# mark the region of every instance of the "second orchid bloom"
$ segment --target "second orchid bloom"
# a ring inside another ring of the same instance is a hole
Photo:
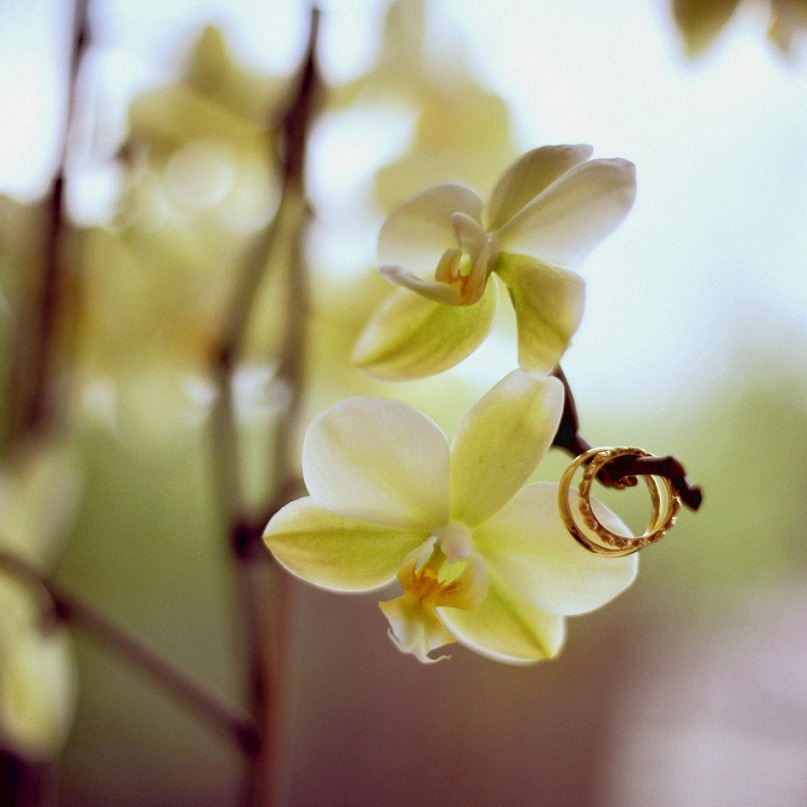
[[[506,285],[517,316],[519,367],[528,371],[548,372],[558,363],[583,317],[584,281],[575,272],[591,250],[621,223],[633,204],[636,188],[634,164],[622,159],[590,159],[592,148],[584,145],[542,147],[526,153],[507,169],[497,183],[486,206],[474,190],[458,184],[438,184],[414,196],[394,210],[381,230],[378,249],[381,272],[398,287],[369,323],[354,349],[354,362],[370,375],[391,380],[424,377],[448,369],[467,357],[488,335],[496,308],[497,289],[491,275],[496,274]]]
[[[551,444],[561,416],[564,392],[558,380],[515,370],[485,395],[463,418],[451,443],[432,421],[399,401],[357,397],[340,402],[316,418],[307,431],[303,449],[303,473],[310,495],[284,506],[270,521],[263,537],[276,559],[289,571],[321,588],[344,592],[373,590],[398,580],[403,593],[381,605],[397,647],[427,663],[435,649],[455,641],[496,660],[524,665],[557,654],[564,640],[565,616],[586,612],[607,603],[631,583],[637,570],[636,555],[615,559],[594,556],[570,539],[557,510],[557,484],[525,483]],[[596,511],[602,522],[626,533],[627,528],[604,506]]]

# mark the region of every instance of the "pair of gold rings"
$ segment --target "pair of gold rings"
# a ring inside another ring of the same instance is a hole
[[[609,463],[621,456],[649,457],[653,455],[641,449],[633,447],[616,447],[612,448],[593,448],[577,456],[562,476],[559,487],[559,507],[562,519],[571,535],[587,550],[596,554],[613,557],[628,555],[658,540],[673,526],[681,501],[669,478],[649,475],[643,476],[648,488],[653,509],[647,530],[640,537],[630,537],[617,534],[603,525],[594,511],[590,498],[592,482],[599,472]],[[570,487],[577,470],[586,465],[578,488],[577,504],[580,518],[575,518],[570,499]],[[627,486],[620,482],[616,488],[623,489]]]

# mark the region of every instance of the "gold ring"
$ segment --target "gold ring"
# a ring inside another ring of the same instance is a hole
[[[585,548],[593,553],[612,557],[630,554],[660,539],[673,525],[680,506],[680,498],[667,477],[643,475],[650,494],[653,511],[647,530],[643,535],[634,538],[617,534],[605,527],[596,516],[591,505],[590,494],[592,482],[605,465],[621,456],[650,457],[650,453],[636,447],[617,447],[613,448],[593,448],[576,457],[562,476],[559,487],[559,507],[562,519],[571,535]],[[578,506],[583,525],[596,534],[601,541],[595,541],[586,534],[581,525],[574,517],[569,499],[569,492],[572,480],[578,469],[587,463],[579,488]],[[624,489],[626,485],[619,483],[616,489]]]

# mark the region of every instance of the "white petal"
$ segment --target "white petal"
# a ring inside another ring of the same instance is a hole
[[[457,246],[452,221],[453,213],[465,213],[477,222],[481,221],[482,201],[478,195],[468,187],[457,184],[443,184],[431,187],[404,202],[392,212],[382,227],[378,241],[378,263],[384,266],[399,266],[409,274],[422,275],[433,273],[441,256],[446,249]]]
[[[278,562],[291,573],[316,586],[335,591],[367,591],[387,584],[392,581],[405,557],[429,538],[429,531],[370,524],[343,518],[317,506],[309,496],[290,503],[275,514],[266,527],[263,539]]]
[[[446,437],[436,424],[412,408],[397,401],[375,398],[351,398],[338,403],[313,420],[305,436],[302,455],[303,476],[311,496],[318,505],[338,515],[360,521],[391,526],[432,528],[442,525],[448,517],[448,445]]]
[[[459,285],[445,282],[424,280],[406,272],[398,266],[382,266],[378,271],[391,283],[406,288],[434,302],[452,306],[458,306],[463,304],[462,293]]]
[[[555,378],[532,375],[518,370],[511,373],[494,386],[463,418],[451,443],[451,516],[474,527],[495,513],[520,489],[546,452],[554,438],[563,408],[564,393],[561,383]]]
[[[621,223],[632,206],[636,191],[635,166],[625,159],[592,160],[578,165],[552,184],[498,231],[497,236],[502,251],[528,255],[546,263],[572,268],[579,266],[592,249]]]
[[[523,597],[540,609],[557,614],[572,615],[587,612],[602,606],[627,588],[635,578],[638,566],[637,556],[605,557],[593,554],[578,544],[565,528],[560,516],[557,503],[558,487],[555,483],[538,483],[526,486],[498,513],[474,532],[475,545],[487,563]],[[592,502],[598,516],[606,527],[626,536],[631,534],[618,517],[598,502]],[[576,492],[571,490],[573,508]]]
[[[498,181],[491,195],[485,211],[485,229],[497,230],[556,180],[576,165],[588,159],[593,151],[590,145],[561,145],[543,147],[532,150],[523,155],[507,169]]]
[[[386,602],[380,602],[379,606],[390,624],[388,634],[393,643],[401,652],[413,655],[422,663],[428,664],[447,659],[449,656],[430,657],[429,653],[455,641],[433,609],[424,609],[410,592],[405,592],[402,596]]]

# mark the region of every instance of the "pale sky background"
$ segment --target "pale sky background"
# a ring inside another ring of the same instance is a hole
[[[624,156],[637,164],[640,196],[626,224],[587,260],[588,301],[585,320],[564,363],[582,405],[632,409],[679,396],[682,406],[708,397],[713,381],[722,383],[732,374],[759,371],[758,361],[746,362],[749,349],[803,368],[807,324],[807,58],[786,60],[764,38],[764,23],[754,8],[744,9],[706,55],[692,63],[684,59],[665,0],[512,0],[496,4],[466,0],[436,0],[428,5],[450,57],[460,39],[479,78],[509,101],[522,149],[559,142],[591,142],[597,156]],[[300,54],[308,6],[288,0],[166,0],[153,4],[108,0],[97,4],[105,47],[97,58],[107,90],[99,101],[113,118],[129,92],[170,73],[204,21],[217,21],[241,45],[243,59],[270,72],[285,72]],[[54,61],[53,53],[64,55],[66,2],[55,0],[2,0],[0,14],[0,192],[30,199],[44,192],[59,139],[63,64]],[[322,62],[328,78],[337,82],[355,76],[372,62],[384,3],[323,2]],[[328,161],[328,176],[315,176],[315,197],[347,186],[368,168],[338,158]],[[350,239],[358,255],[371,259],[377,232],[370,230]],[[371,127],[367,136],[381,156],[403,146],[401,134],[387,142]],[[476,366],[497,364],[493,346],[475,358]]]

